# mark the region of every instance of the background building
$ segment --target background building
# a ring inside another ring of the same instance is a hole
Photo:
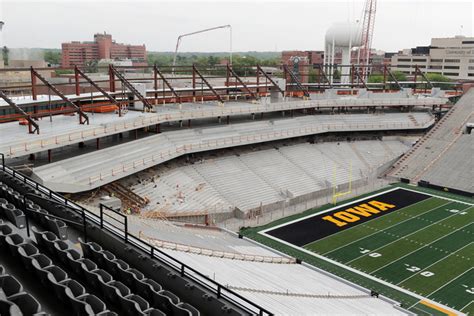
[[[441,74],[455,80],[474,80],[474,37],[457,36],[450,38],[432,38],[430,46],[422,46],[402,51],[392,57],[392,70],[396,71],[400,71],[410,75],[415,73],[415,66],[418,66],[420,70],[424,72]]]
[[[110,34],[103,33],[105,34],[94,34],[94,42],[80,42],[62,43],[62,67],[79,66],[84,66],[86,62],[104,59],[120,60],[129,59],[133,62],[133,65],[146,65],[146,49],[145,45],[133,45],[116,43]]]

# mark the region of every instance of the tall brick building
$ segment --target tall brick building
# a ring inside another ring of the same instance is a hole
[[[116,43],[116,42],[112,40],[112,35],[104,33],[102,34],[94,34],[94,42],[78,42],[62,43],[62,67],[79,66],[84,66],[85,62],[93,60],[108,59],[131,59],[134,65],[146,65],[146,49],[145,45],[133,45]]]

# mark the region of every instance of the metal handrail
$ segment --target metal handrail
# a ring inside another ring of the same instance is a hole
[[[54,203],[61,206],[66,207],[73,209],[73,208],[67,205],[64,205],[53,200],[45,198],[36,194],[32,193],[26,193],[23,197],[23,211],[25,215],[25,222],[27,231],[27,235],[29,238],[30,234],[29,223],[28,213],[34,213],[40,216],[49,217],[60,220],[64,222],[76,225],[83,226],[83,231],[84,241],[87,242],[87,226],[85,213],[83,210],[81,215],[82,217],[82,224],[74,221],[69,220],[59,216],[53,215],[49,213],[47,214],[36,211],[28,208],[26,204],[28,197],[34,197],[52,203]],[[30,201],[34,202],[31,198]]]
[[[217,298],[222,298],[238,306],[238,307],[251,313],[256,313],[257,310],[258,315],[274,315],[273,313],[255,303],[238,293],[222,285],[218,282],[210,278],[206,275],[198,271],[170,255],[153,246],[128,232],[128,229],[123,231],[123,237],[114,229],[109,228],[114,226],[102,218],[103,229],[116,236],[124,240],[124,242],[133,246],[140,250],[148,253],[151,258],[160,260],[172,268],[179,272],[181,276],[186,277],[193,280],[203,287],[207,289],[217,296]],[[88,219],[90,224],[100,225],[101,220],[99,216],[81,206],[54,192],[30,178],[6,166],[3,153],[0,153],[2,160],[2,170],[10,174],[23,182],[39,191],[44,193],[52,199],[57,200],[60,205],[69,207],[74,211],[79,213],[84,211],[86,223]],[[236,297],[240,302],[235,300]],[[210,285],[211,283],[215,288]],[[170,261],[175,264],[171,264]]]

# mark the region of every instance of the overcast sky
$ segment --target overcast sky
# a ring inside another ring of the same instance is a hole
[[[62,42],[92,40],[93,34],[106,31],[118,42],[136,44],[145,44],[148,51],[174,51],[177,35],[219,25],[231,24],[233,28],[233,51],[324,50],[324,34],[331,23],[359,19],[365,0],[323,1],[230,1],[226,0],[212,1],[154,1],[62,0],[50,1],[0,0],[0,16],[5,22],[3,33],[4,44],[10,47],[31,47],[60,48]],[[420,45],[429,45],[431,37],[447,37],[459,34],[473,36],[474,0],[465,1],[449,0],[440,1],[420,0],[378,0],[373,47],[387,51],[395,51]],[[229,32],[225,29],[184,39],[179,51],[229,51]]]

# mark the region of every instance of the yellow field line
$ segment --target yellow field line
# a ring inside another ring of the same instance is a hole
[[[457,314],[441,307],[437,305],[424,300],[421,300],[420,303],[434,309],[446,314],[447,315],[452,316],[457,315]]]

